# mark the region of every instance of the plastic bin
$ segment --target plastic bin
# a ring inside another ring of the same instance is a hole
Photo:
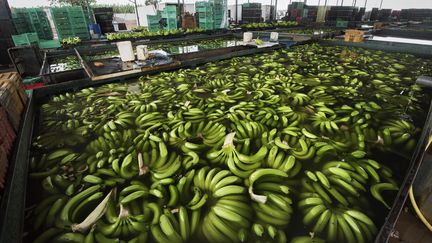
[[[16,35],[12,35],[13,43],[14,41],[15,46],[20,46],[27,45],[38,44],[39,40],[38,35],[35,33],[24,33],[26,34]]]

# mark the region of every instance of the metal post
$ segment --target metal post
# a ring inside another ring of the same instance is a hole
[[[180,0],[178,0],[177,3],[177,22],[178,20],[177,24],[177,28],[180,27],[180,29],[182,25],[181,24],[181,17],[180,4]]]
[[[325,0],[324,6],[327,6],[327,0]]]
[[[336,6],[338,6],[339,0],[337,0]]]
[[[274,15],[274,20],[277,21],[277,0],[275,0]]]
[[[272,16],[274,11],[273,12],[271,8],[273,5],[273,0],[270,0],[270,21],[274,21],[273,20]]]
[[[343,6],[344,0],[341,1],[341,6]]]
[[[88,0],[86,0],[86,4],[88,16],[87,16],[89,20],[89,23],[95,23],[95,19],[94,21],[93,17],[91,13],[91,10]]]
[[[381,10],[382,8],[383,0],[381,0],[380,7]]]
[[[364,8],[366,8],[367,2],[369,0],[365,0]]]
[[[238,0],[236,0],[235,3],[235,22],[237,25],[238,21],[238,12],[237,14],[238,8]]]
[[[320,6],[320,2],[321,0],[318,1],[318,6]]]

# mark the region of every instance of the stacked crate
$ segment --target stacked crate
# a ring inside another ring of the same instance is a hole
[[[150,32],[155,32],[159,30],[160,30],[160,24],[159,22],[162,17],[161,11],[157,11],[157,14],[155,15],[147,15],[148,28]]]
[[[0,0],[0,65],[7,65],[11,63],[11,61],[9,58],[7,51],[8,48],[13,47],[12,39],[11,36],[15,34],[16,34],[14,25],[13,24],[11,16],[11,12],[7,0]]]
[[[195,3],[196,12],[198,17],[198,23],[200,28],[208,30],[223,28],[225,28],[227,23],[226,19],[227,1],[223,0],[212,0],[208,1],[201,1]]]
[[[326,19],[328,21],[336,21],[340,20],[345,21],[351,21],[355,20],[356,15],[358,11],[358,8],[354,7],[346,6],[332,6],[330,10],[328,11]]]
[[[223,28],[226,26],[223,26],[224,22],[225,14],[224,15],[225,7],[225,1],[217,0],[213,0],[214,12],[214,21],[215,29]]]
[[[165,6],[162,12],[162,18],[165,18],[166,20],[166,24],[167,24],[165,28],[166,29],[168,30],[177,29],[177,6],[173,5],[169,5]]]
[[[261,7],[261,3],[246,3],[242,4],[242,21],[245,23],[254,23],[261,22],[261,18],[262,12]]]
[[[14,141],[18,132],[22,113],[27,101],[27,97],[23,89],[20,77],[17,72],[1,73],[0,76],[0,188],[3,188],[5,183],[5,178]]]
[[[15,27],[18,34],[32,33],[36,33],[39,39],[48,40],[53,39],[53,35],[49,21],[46,12],[41,8],[18,8],[12,10],[12,16]]]
[[[84,40],[90,39],[90,36],[88,28],[88,13],[83,10],[82,7],[59,7],[57,8],[51,8],[51,12],[53,19],[57,32],[59,40],[70,37],[79,37]]]
[[[24,109],[25,104],[27,101],[27,97],[24,91],[20,77],[17,72],[9,72],[0,74],[0,104],[6,111],[8,115],[8,118],[16,132],[18,131],[20,122],[21,115]]]
[[[198,13],[198,23],[200,28],[207,30],[211,30],[215,28],[215,23],[213,15],[214,11],[213,4],[210,2],[204,1],[200,1],[202,2],[197,2],[195,3],[196,13]]]

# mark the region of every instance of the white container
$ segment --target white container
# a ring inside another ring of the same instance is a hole
[[[140,60],[146,60],[148,57],[148,49],[147,45],[139,45],[136,47],[137,51],[137,59]]]
[[[120,56],[122,61],[125,62],[134,61],[135,59],[135,57],[131,41],[123,41],[121,42],[117,42],[117,47],[119,51]]]
[[[278,41],[278,37],[279,33],[277,32],[271,32],[270,35],[270,41],[273,42],[277,42]]]
[[[251,32],[244,32],[243,37],[243,42],[246,43],[252,42],[253,37],[253,33]]]

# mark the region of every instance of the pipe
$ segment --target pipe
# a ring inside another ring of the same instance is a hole
[[[426,227],[432,232],[432,226],[427,220],[422,213],[417,204],[415,200],[414,193],[413,194],[413,189],[412,184],[409,189],[409,197],[412,205],[417,215]]]
[[[237,12],[238,6],[238,0],[236,0],[235,3],[235,22],[237,25],[238,21],[238,16],[237,18],[238,14]]]
[[[420,78],[419,76],[415,82],[416,84],[426,87],[432,88],[432,77],[424,76],[420,76]]]

